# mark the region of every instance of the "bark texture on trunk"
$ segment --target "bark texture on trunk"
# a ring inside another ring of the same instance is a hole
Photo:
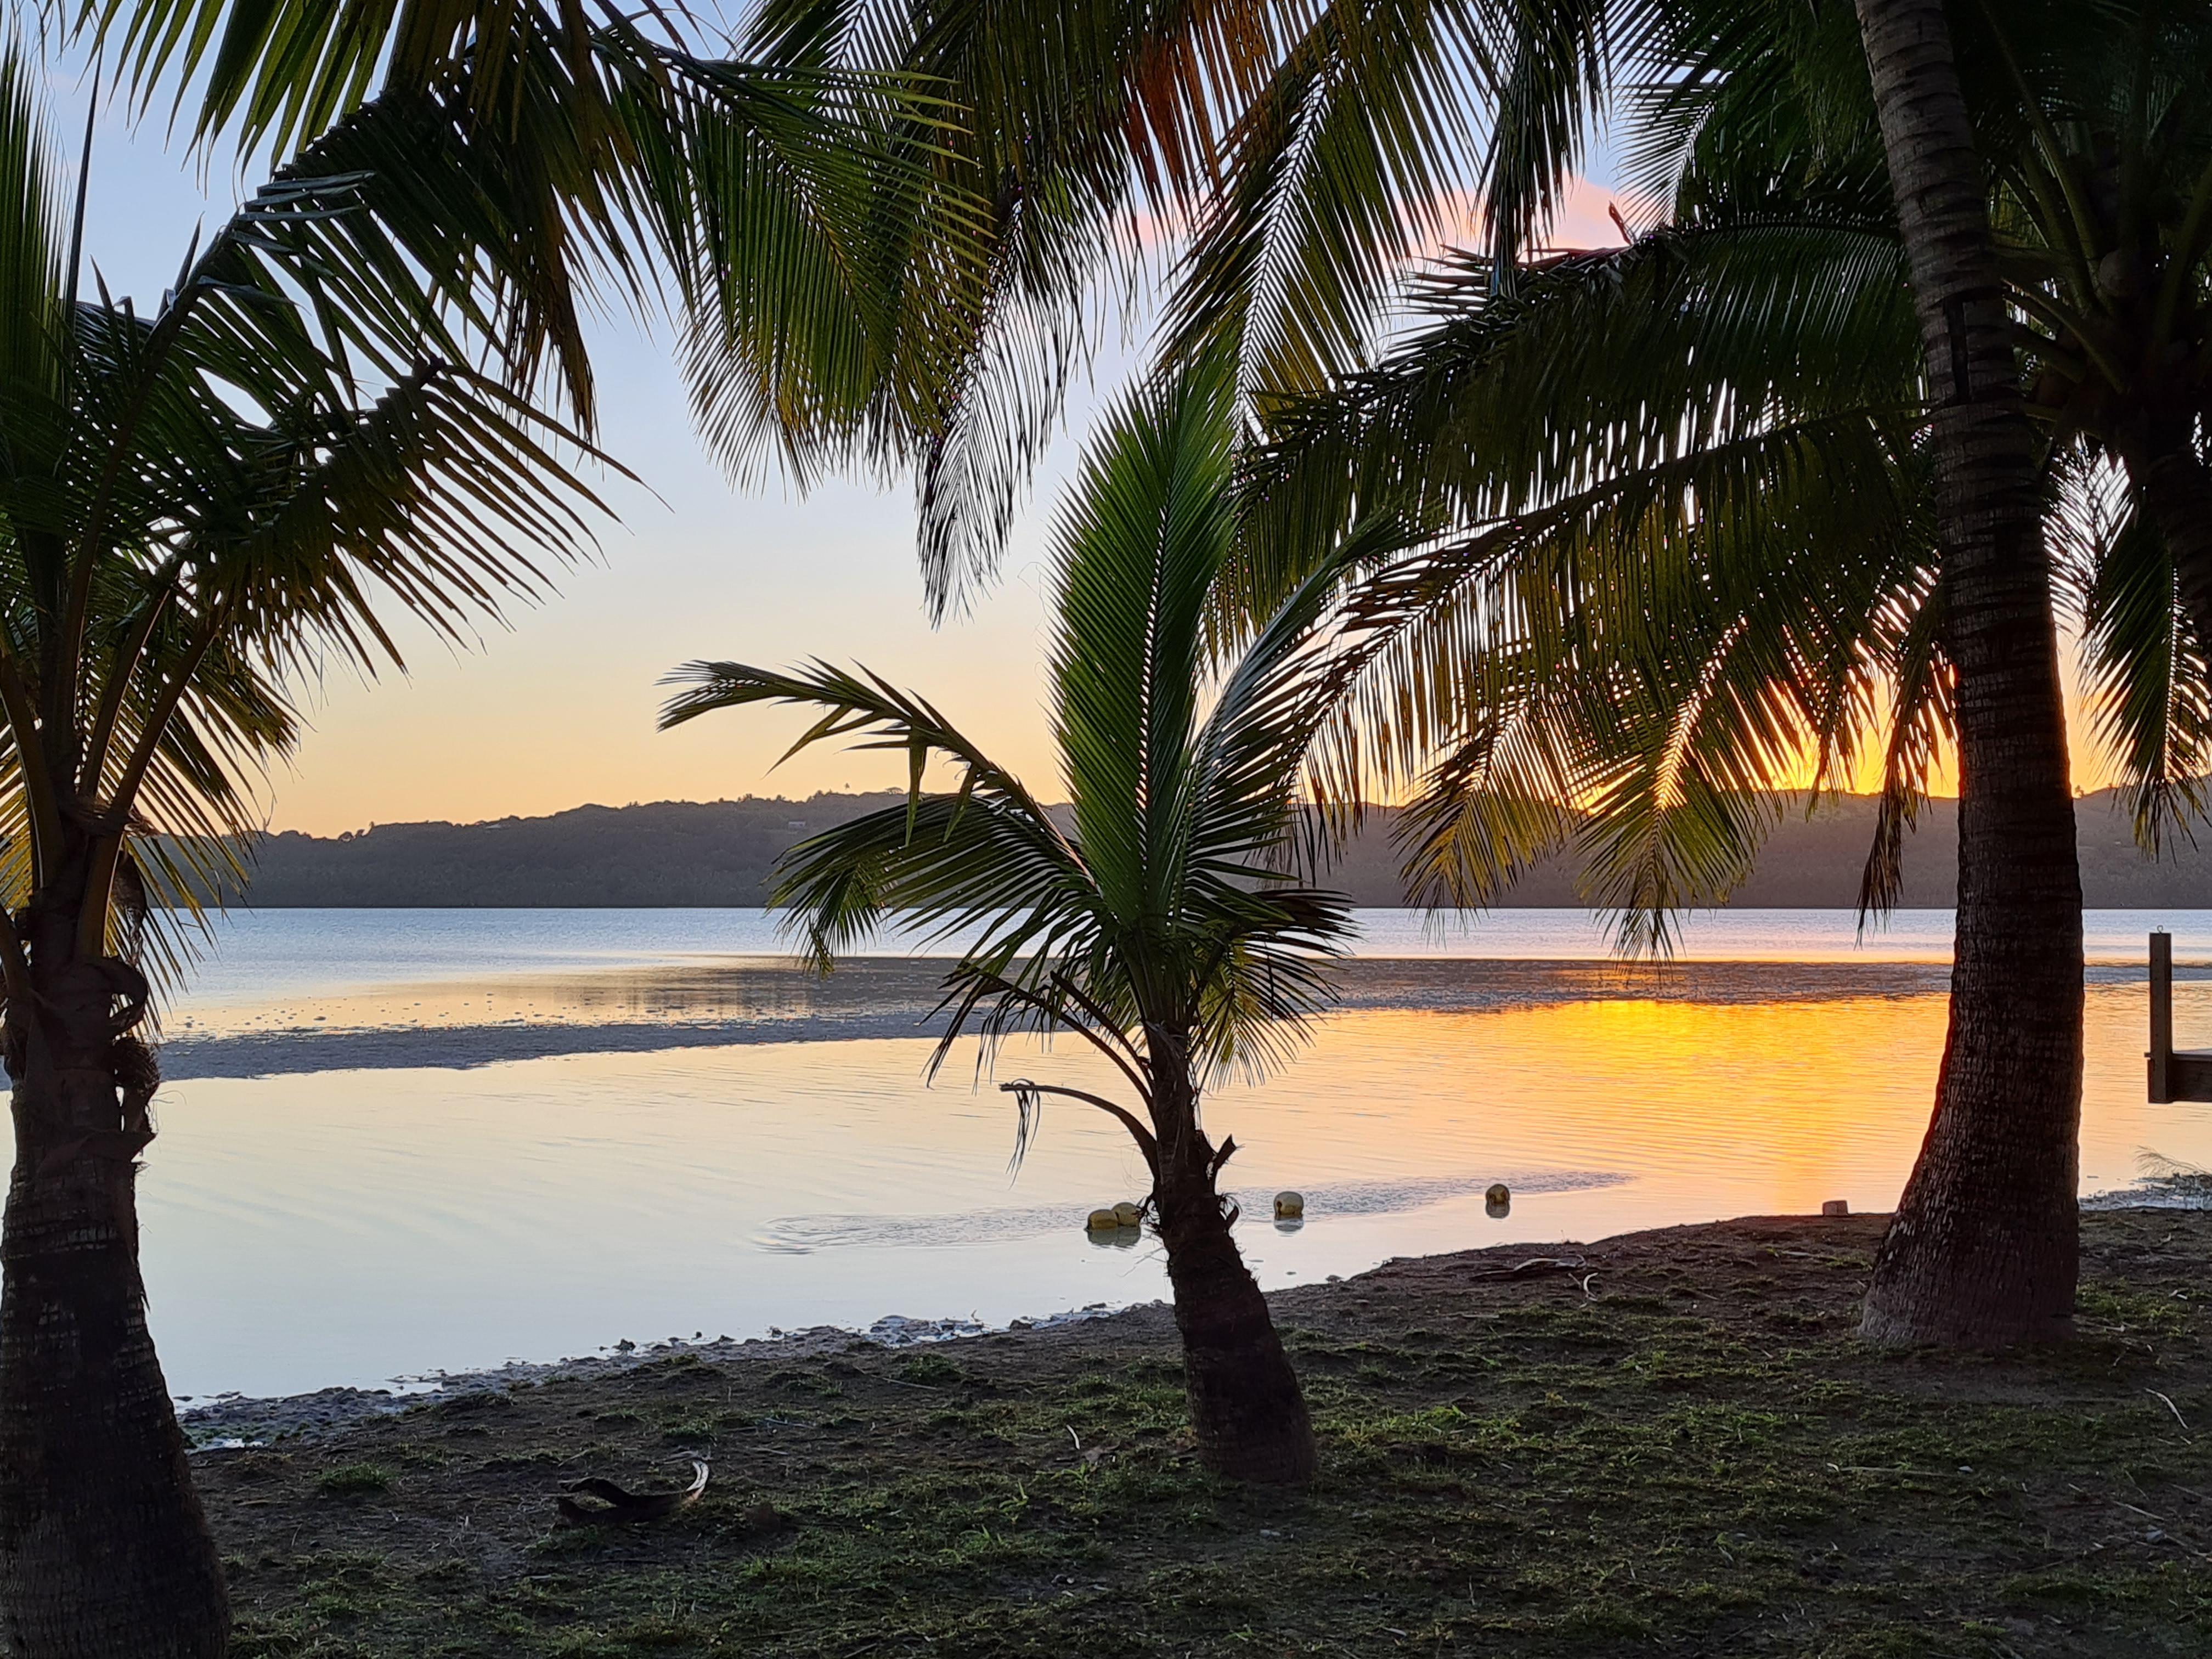
[[[1297,1378],[1272,1322],[1265,1296],[1246,1267],[1209,1182],[1206,1190],[1191,1192],[1181,1205],[1161,1204],[1176,1318],[1183,1346],[1188,1398],[1199,1455],[1206,1468],[1226,1478],[1256,1484],[1284,1486],[1309,1485],[1317,1471],[1317,1450]]]
[[[1265,1297],[1243,1261],[1215,1184],[1220,1159],[1197,1125],[1195,1092],[1171,1080],[1153,1103],[1160,1155],[1155,1199],[1184,1355],[1187,1395],[1199,1458],[1207,1469],[1225,1478],[1260,1485],[1300,1486],[1310,1484],[1317,1471],[1317,1449],[1302,1389],[1273,1322]],[[1161,1046],[1153,1046],[1156,1079],[1163,1070]]]
[[[2069,1334],[2078,1269],[2078,1127],[2081,1066],[2082,956],[2080,888],[2055,631],[2039,513],[2036,441],[2025,412],[1987,215],[1984,175],[1974,147],[1942,0],[1856,0],[1925,350],[1931,399],[1948,651],[1956,671],[1960,781],[1960,883],[1949,1026],[1930,1128],[1875,1265],[1862,1329],[1876,1340],[1993,1346]]]
[[[14,1659],[216,1659],[227,1648],[230,1621],[218,1554],[191,1483],[184,1442],[148,1328],[137,1246],[134,1158],[144,1142],[153,1073],[144,1048],[112,1034],[110,981],[77,963],[36,976],[47,1002],[37,1017],[11,1009],[7,1046],[16,1149],[0,1244],[0,1631]],[[67,924],[56,922],[44,962],[67,961]]]

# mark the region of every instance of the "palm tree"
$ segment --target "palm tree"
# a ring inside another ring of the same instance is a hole
[[[1949,659],[1956,671],[1956,741],[1960,783],[1959,890],[1948,1028],[1929,1132],[1877,1255],[1861,1328],[1877,1340],[1997,1344],[2070,1334],[2078,1267],[2078,1161],[2083,984],[2081,902],[2047,550],[2044,544],[2036,434],[2027,416],[1978,151],[1942,0],[1858,0],[1858,13],[1924,350]]]
[[[486,258],[514,330],[549,351],[586,416],[589,383],[577,295],[602,289],[631,302],[673,299],[702,434],[740,472],[776,447],[803,478],[821,465],[860,463],[917,480],[920,552],[933,614],[941,617],[989,573],[1070,380],[1116,302],[1165,291],[1178,358],[1228,345],[1249,398],[1314,389],[1365,360],[1397,297],[1402,261],[1442,236],[1475,182],[1487,104],[1500,94],[1522,7],[1496,0],[1076,0],[1042,9],[1025,0],[934,6],[896,0],[764,0],[740,9],[660,3],[629,12],[576,0],[399,7],[378,0],[77,0],[143,86],[193,86],[202,137],[228,131],[308,167],[409,179],[407,198],[387,204],[397,238],[439,270]],[[453,180],[429,191],[413,182],[425,154]]]
[[[1196,1447],[1206,1468],[1238,1480],[1303,1485],[1315,1474],[1315,1443],[1300,1391],[1259,1289],[1240,1258],[1218,1178],[1236,1143],[1208,1134],[1200,1103],[1210,1080],[1231,1067],[1255,1071],[1283,1059],[1329,993],[1322,963],[1350,929],[1346,900],[1289,879],[1303,823],[1294,796],[1301,756],[1354,648],[1326,630],[1326,598],[1349,564],[1386,550],[1394,531],[1385,520],[1343,537],[1218,678],[1209,675],[1209,614],[1235,541],[1233,374],[1218,354],[1130,397],[1098,438],[1056,535],[1057,611],[1051,654],[1052,713],[1072,828],[926,702],[865,673],[823,665],[787,672],[704,661],[681,669],[663,726],[745,704],[792,704],[821,711],[799,746],[849,734],[909,756],[915,781],[908,801],[802,842],[786,854],[774,902],[789,906],[821,968],[895,915],[902,925],[974,939],[945,982],[948,1019],[935,1060],[970,1028],[989,1043],[1012,1031],[1073,1031],[1110,1060],[1127,1090],[1126,1104],[1081,1089],[1016,1082],[1024,1141],[1046,1096],[1086,1101],[1125,1125],[1152,1173],[1151,1208],[1167,1254]],[[935,757],[958,769],[956,790],[924,792],[922,769]]]
[[[194,1497],[179,1427],[146,1324],[134,1198],[136,1160],[151,1139],[159,1070],[146,1039],[158,981],[179,962],[178,925],[258,826],[255,781],[295,740],[287,683],[327,660],[398,661],[380,614],[397,608],[455,637],[580,544],[592,502],[563,469],[564,435],[476,369],[344,181],[278,182],[264,189],[191,254],[158,307],[75,291],[79,234],[61,212],[35,98],[41,72],[13,47],[0,54],[0,1052],[12,1082],[15,1152],[0,1253],[0,1632],[26,1659],[222,1654],[229,1627],[219,1559]]]
[[[1395,687],[1431,699],[1370,699],[1370,732],[1409,753],[1425,741],[1455,750],[1436,779],[1415,853],[1432,875],[1457,861],[1497,874],[1577,822],[1597,855],[1600,892],[1647,918],[1739,879],[1762,826],[1750,791],[1816,746],[1827,776],[1893,691],[1882,840],[1869,870],[1868,900],[1888,891],[1929,757],[1954,738],[1967,799],[1962,852],[1960,964],[1936,1121],[1868,1305],[1869,1334],[1911,1340],[2004,1341],[2063,1329],[2071,1311],[2074,1127],[2078,1110],[2078,891],[2051,621],[2051,565],[2062,556],[2080,568],[2098,674],[2118,696],[2106,718],[2139,774],[2142,828],[2191,799],[2187,763],[2202,753],[2201,658],[2190,635],[2179,538],[2160,538],[2145,469],[2134,468],[2137,510],[2115,536],[2045,547],[2048,505],[2063,528],[2194,360],[2172,347],[2203,294],[2203,169],[2191,108],[2203,21],[2140,7],[2137,28],[2115,30],[2112,8],[2022,8],[1975,36],[1981,240],[1996,248],[1991,305],[2025,311],[2039,414],[2016,408],[2037,532],[2029,544],[1959,543],[1948,423],[1964,418],[1901,301],[1917,295],[1863,47],[1833,12],[1673,9],[1637,48],[1677,71],[1652,75],[1638,102],[1640,161],[1674,185],[1677,223],[1625,254],[1524,260],[1512,237],[1441,288],[1453,317],[1331,406],[1294,411],[1264,467],[1283,522],[1400,487],[1425,465],[1437,524],[1466,532],[1420,571],[1389,577],[1389,603],[1425,580],[1441,608]],[[1507,647],[1456,673],[1449,663],[1480,600]],[[1331,483],[1350,446],[1385,458],[1364,495]]]

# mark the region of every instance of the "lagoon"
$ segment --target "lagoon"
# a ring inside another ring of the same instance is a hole
[[[1140,1164],[1115,1125],[1076,1105],[1054,1105],[1024,1168],[1010,1172],[1012,1112],[995,1080],[1105,1081],[1073,1047],[1008,1048],[981,1080],[970,1043],[929,1084],[921,1018],[935,969],[905,941],[822,986],[790,969],[761,911],[290,911],[226,917],[192,985],[165,1013],[167,1085],[141,1190],[151,1313],[173,1390],[279,1394],[591,1352],[620,1342],[872,1322],[885,1314],[996,1322],[1163,1296],[1164,1267],[1152,1240],[1094,1243],[1080,1228],[1085,1211],[1141,1192]],[[1848,913],[1734,911],[1692,919],[1680,963],[1655,969],[1608,963],[1603,928],[1579,912],[1501,911],[1464,926],[1367,911],[1346,1000],[1290,1071],[1212,1095],[1208,1125],[1242,1148],[1224,1179],[1246,1202],[1239,1239],[1271,1288],[1352,1273],[1393,1256],[1813,1207],[1832,1197],[1872,1211],[1892,1204],[1923,1130],[1942,1038],[1948,913],[1906,912],[1862,941]],[[2212,1164],[2212,1106],[2144,1103],[2142,937],[2154,925],[2175,933],[2181,1040],[2212,1045],[2209,913],[2094,913],[2082,1190],[2109,1193],[2136,1180],[2143,1154]],[[1308,1194],[1306,1224],[1279,1231],[1265,1202],[1281,1186]],[[1509,1216],[1486,1215],[1480,1191],[1498,1179],[1516,1189]]]

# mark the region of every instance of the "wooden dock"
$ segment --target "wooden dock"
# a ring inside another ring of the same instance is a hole
[[[2173,1046],[2172,936],[2162,931],[2149,934],[2149,1047],[2147,1057],[2148,1098],[2151,1103],[2169,1103],[2177,1101],[2212,1101],[2212,1051],[2176,1050]]]

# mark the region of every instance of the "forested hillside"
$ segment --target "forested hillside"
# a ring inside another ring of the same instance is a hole
[[[248,902],[260,907],[659,907],[759,905],[774,859],[810,833],[897,799],[894,794],[820,794],[801,800],[756,797],[731,801],[582,807],[548,817],[459,824],[439,822],[377,825],[367,832],[328,839],[289,831],[262,841]],[[1776,907],[1846,906],[1854,902],[1874,817],[1872,800],[1852,796],[1825,804],[1808,820],[1800,804],[1790,803],[1737,904]],[[2078,805],[2086,899],[2093,908],[2212,908],[2212,854],[2187,843],[2155,863],[2134,847],[2127,819],[2109,793],[2085,797]],[[1934,802],[1906,849],[1904,902],[1909,907],[1949,906],[1955,886],[1956,804]],[[1367,906],[1404,903],[1390,840],[1395,815],[1380,811],[1333,879]],[[1563,858],[1528,873],[1504,902],[1518,907],[1578,905],[1573,860]]]

